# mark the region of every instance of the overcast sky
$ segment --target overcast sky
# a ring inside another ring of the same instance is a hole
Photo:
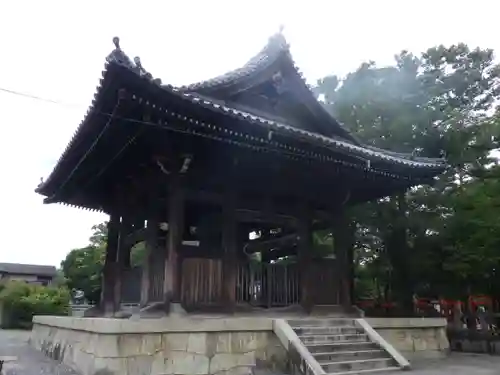
[[[418,52],[436,44],[467,43],[500,50],[496,19],[500,6],[494,1],[457,2],[444,0],[436,1],[307,1],[237,1],[165,1],[16,1],[3,1],[0,8],[0,170],[1,174],[0,193],[1,237],[0,262],[14,262],[58,265],[70,249],[86,245],[93,224],[106,220],[105,216],[58,205],[42,205],[42,198],[33,192],[41,177],[48,175],[85,113],[100,79],[105,57],[113,48],[112,39],[114,35],[121,37],[121,46],[131,57],[139,55],[144,67],[166,83],[181,85],[208,78],[240,66],[261,48],[282,23],[296,62],[310,82],[332,73],[343,75],[369,59],[383,65],[391,63],[393,55],[403,49]],[[1,89],[9,89],[68,104],[54,104],[5,93]]]

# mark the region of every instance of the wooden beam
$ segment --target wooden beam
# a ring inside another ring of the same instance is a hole
[[[287,215],[281,214],[276,214],[267,212],[240,208],[235,211],[235,220],[243,223],[247,222],[260,223],[270,223],[278,225],[287,225],[296,226],[297,218]]]
[[[298,214],[296,210],[291,203],[283,204],[276,204],[278,203],[269,204],[269,201],[273,201],[273,197],[255,196],[251,198],[239,195],[236,210],[236,217],[239,222],[256,222],[289,225],[297,226]],[[226,195],[219,192],[209,190],[186,188],[185,193],[186,200],[196,202],[218,205],[222,205],[226,199]],[[326,221],[330,221],[330,211],[337,207],[334,201],[331,207],[325,208],[320,208],[310,207],[311,214]]]
[[[132,247],[136,244],[140,242],[145,241],[147,237],[147,229],[145,228],[134,229],[134,230],[126,236],[125,243],[126,246]]]
[[[252,240],[248,242],[247,241],[246,250],[247,253],[251,253],[256,252],[267,249],[274,246],[287,244],[294,243],[298,242],[300,236],[296,233],[288,233],[279,237],[271,238],[267,238],[262,240],[258,239]]]
[[[269,260],[276,260],[283,257],[288,256],[297,256],[297,247],[285,247],[270,251],[264,254],[266,259]]]
[[[297,212],[293,208],[300,199],[295,199],[291,198],[286,201],[278,202],[273,196],[254,194],[250,196],[238,194],[239,197],[236,208],[237,212],[236,217],[239,222],[269,223],[286,226],[296,226],[297,220]],[[135,203],[133,207],[137,214],[143,217],[147,217],[149,209],[146,203],[154,187],[169,183],[171,176],[154,174],[150,173],[144,173],[139,182],[132,186],[130,181],[128,184],[120,184],[123,195],[131,188],[135,193],[127,193],[127,195],[140,197],[135,200],[129,197],[129,201]],[[184,189],[185,200],[190,202],[208,204],[216,206],[222,206],[227,197],[224,192],[216,191],[205,188],[197,188],[192,185],[188,187],[187,180]],[[311,206],[311,211],[313,211],[315,217],[324,218],[327,222],[330,218],[329,213],[336,209],[338,205],[338,201],[332,200],[330,206]],[[140,201],[142,206],[137,207]],[[168,203],[164,201],[165,206]]]

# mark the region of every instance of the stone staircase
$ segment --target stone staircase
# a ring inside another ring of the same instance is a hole
[[[378,373],[382,374],[402,369],[389,353],[376,343],[371,340],[363,328],[357,326],[354,319],[333,318],[331,319],[300,319],[287,321],[300,340],[318,363],[326,374],[346,375]]]

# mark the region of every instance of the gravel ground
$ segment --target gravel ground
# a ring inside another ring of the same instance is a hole
[[[478,354],[452,353],[447,359],[437,360],[419,361],[412,364],[412,371],[408,374],[415,375],[500,375],[500,356],[493,356],[486,354]]]
[[[52,360],[30,347],[28,343],[29,336],[29,332],[19,331],[0,330],[0,357],[4,357],[12,359],[4,364],[4,372],[0,375],[79,375],[78,373],[64,365]],[[444,360],[436,360],[418,361],[412,363],[412,371],[406,374],[417,375],[500,375],[500,356],[481,355],[454,353]],[[398,374],[399,372],[390,372],[391,375]],[[264,374],[267,375],[280,375],[278,374]],[[403,375],[407,372],[401,372]]]
[[[52,360],[30,347],[28,343],[30,332],[22,331],[0,330],[0,358],[5,357],[9,360],[4,363],[2,375],[78,375],[78,373],[64,365]]]

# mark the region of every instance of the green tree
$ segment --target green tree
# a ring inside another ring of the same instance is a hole
[[[30,284],[20,281],[9,281],[0,287],[0,301],[5,315],[3,320],[4,328],[31,328],[32,322],[33,315],[68,315],[69,309],[69,293],[67,289],[63,287],[43,286]]]
[[[75,249],[71,251],[61,263],[61,268],[65,278],[66,284],[70,290],[82,290],[85,294],[85,298],[92,303],[97,303],[100,298],[102,278],[101,275],[104,264],[108,232],[107,229],[107,222],[103,222],[92,227],[93,232],[89,240],[89,245],[83,248]],[[145,243],[142,241],[134,245],[131,250],[131,267],[137,267],[143,264],[145,256]]]
[[[104,262],[104,250],[102,247],[88,246],[88,247],[72,250],[61,263],[61,267],[64,273],[68,288],[71,290],[80,290],[85,293],[85,297],[89,302],[94,303],[99,301],[101,289],[101,274]]]
[[[462,189],[458,189],[451,195],[450,199],[453,203],[455,213],[447,222],[447,227],[443,234],[445,246],[444,250],[447,260],[444,265],[446,271],[454,275],[454,280],[457,285],[474,293],[492,293],[498,296],[497,285],[500,280],[499,276],[500,254],[500,224],[497,218],[500,201],[500,166],[495,166],[485,172],[481,178],[470,180],[463,185]]]
[[[90,242],[90,246],[102,248],[105,248],[107,242],[108,232],[108,222],[105,222],[92,226],[92,230],[93,232],[89,240]]]
[[[359,138],[375,147],[429,157],[445,156],[453,167],[439,178],[433,187],[420,187],[353,209],[353,218],[359,223],[357,252],[362,255],[363,271],[366,276],[368,266],[377,270],[371,274],[391,285],[396,298],[408,304],[414,291],[437,292],[447,280],[442,280],[443,268],[455,269],[443,263],[445,241],[444,230],[447,220],[460,214],[455,212],[451,195],[454,191],[465,188],[464,182],[482,173],[489,162],[489,150],[498,147],[498,123],[489,111],[498,99],[500,68],[493,62],[493,50],[471,49],[463,43],[449,47],[440,46],[429,49],[419,57],[405,51],[396,56],[394,66],[379,68],[372,62],[366,63],[343,79],[334,76],[319,80],[316,91],[323,99],[327,108]],[[445,257],[447,262],[464,262],[460,248],[454,247],[455,258]],[[385,294],[389,294],[391,287],[386,288]],[[367,247],[370,242],[376,246]]]
[[[140,241],[132,247],[131,252],[131,266],[134,267],[139,267],[143,265],[145,261],[146,255],[146,250],[145,241]]]
[[[57,271],[55,278],[53,280],[52,284],[58,287],[65,287],[67,286],[66,281],[63,270],[60,267]]]

